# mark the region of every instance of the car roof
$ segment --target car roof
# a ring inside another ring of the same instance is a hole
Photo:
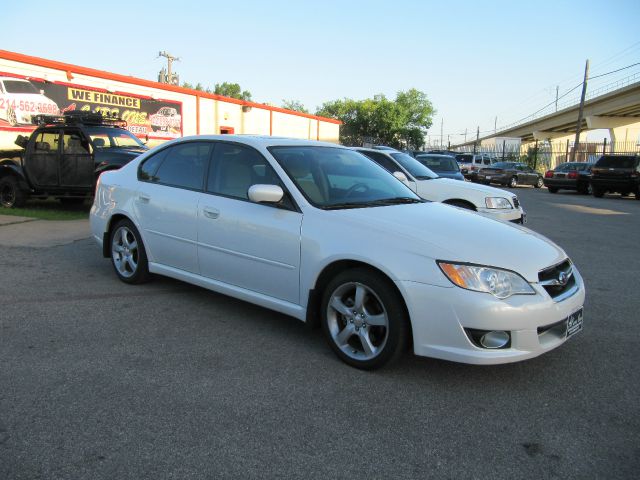
[[[451,155],[446,154],[424,153],[419,153],[421,154],[416,154],[416,158],[419,157],[423,157],[427,156],[432,157],[440,157],[451,158],[455,159],[456,158]]]
[[[318,146],[340,148],[348,149],[346,147],[333,143],[313,140],[301,139],[263,135],[239,134],[225,134],[223,135],[199,135],[182,137],[173,141],[173,143],[180,143],[183,141],[204,140],[223,141],[240,143],[255,147],[286,146]]]

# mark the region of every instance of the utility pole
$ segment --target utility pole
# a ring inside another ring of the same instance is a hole
[[[494,134],[498,133],[497,132],[497,116],[495,117],[494,126]]]
[[[576,155],[576,151],[579,147],[580,136],[581,130],[581,125],[583,117],[583,112],[586,93],[588,77],[589,73],[589,61],[587,58],[585,66],[585,70],[580,103],[578,118],[576,129],[576,133],[575,137],[574,148],[571,155],[571,161],[574,162]]]
[[[465,128],[464,139],[465,144],[467,140],[467,128]]]
[[[440,145],[442,149],[443,141],[443,117],[441,120],[441,132]]]
[[[556,91],[555,108],[556,113],[558,109],[558,104],[559,90],[559,86],[556,86]]]
[[[479,138],[479,125],[477,128],[476,142],[475,140],[474,144],[474,148],[473,152],[475,155],[478,144]]]
[[[181,58],[173,56],[165,51],[160,51],[157,57],[165,57],[167,60],[167,68],[162,68],[159,74],[158,79],[159,83],[164,83],[176,85],[179,85],[179,75],[172,73],[172,62],[181,60],[179,59]]]

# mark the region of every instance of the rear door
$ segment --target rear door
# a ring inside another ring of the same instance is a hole
[[[56,128],[47,128],[35,133],[35,141],[30,143],[25,159],[24,166],[29,179],[36,187],[45,188],[56,187],[60,185],[59,172],[60,146],[60,129]]]

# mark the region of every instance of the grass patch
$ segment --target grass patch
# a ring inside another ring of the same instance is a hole
[[[0,207],[0,215],[22,216],[46,220],[69,220],[88,219],[90,207],[90,202],[86,201],[80,205],[64,205],[59,201],[52,198],[47,200],[29,200],[24,208],[6,208]]]

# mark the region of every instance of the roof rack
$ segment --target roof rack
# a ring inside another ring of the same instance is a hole
[[[116,116],[105,115],[99,112],[74,111],[66,112],[62,115],[36,115],[32,116],[32,123],[38,125],[48,125],[75,124],[111,126],[126,128],[127,122]]]

